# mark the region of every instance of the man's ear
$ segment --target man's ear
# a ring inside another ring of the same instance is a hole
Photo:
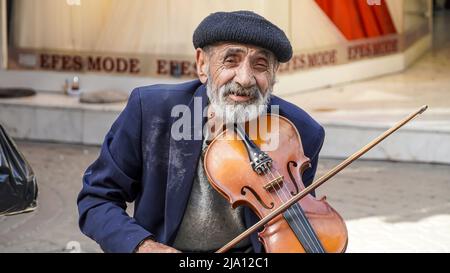
[[[207,53],[203,50],[201,48],[197,48],[196,51],[196,63],[197,75],[200,81],[204,84],[206,83],[207,79],[207,61],[208,63],[207,57]]]

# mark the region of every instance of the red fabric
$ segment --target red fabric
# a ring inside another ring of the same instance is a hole
[[[374,37],[381,36],[381,33],[379,25],[376,17],[372,10],[372,6],[368,5],[366,0],[357,0],[357,4],[358,8],[362,21],[362,29],[363,27],[365,33],[365,37]]]
[[[331,11],[333,2],[332,1],[324,0],[316,0],[316,2],[326,14],[330,17],[331,17]]]
[[[348,40],[354,40],[364,38],[376,37],[384,35],[396,33],[396,30],[386,4],[384,0],[380,1],[381,5],[368,5],[367,0],[315,0],[316,2],[324,12]]]
[[[372,10],[374,13],[378,21],[379,26],[381,30],[382,35],[393,34],[397,33],[397,31],[394,24],[384,0],[382,0],[382,5],[380,6],[372,6]]]

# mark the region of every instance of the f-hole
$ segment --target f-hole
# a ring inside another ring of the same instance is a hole
[[[287,164],[287,169],[289,176],[291,180],[291,181],[295,187],[296,192],[295,193],[291,191],[291,195],[293,196],[299,193],[299,189],[296,181],[293,175],[292,174],[290,166],[292,163],[293,167],[297,167],[299,165],[294,161],[289,161]]]
[[[246,195],[247,192],[245,191],[246,189],[250,191],[255,197],[262,206],[267,209],[271,209],[274,208],[274,203],[272,202],[270,203],[270,207],[263,202],[261,198],[251,187],[245,186],[243,188],[242,186],[241,193],[242,195]]]

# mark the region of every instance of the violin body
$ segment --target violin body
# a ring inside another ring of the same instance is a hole
[[[310,167],[310,160],[304,154],[300,135],[295,126],[285,118],[271,113],[258,118],[257,130],[252,130],[249,124],[246,125],[246,135],[272,159],[270,170],[262,175],[254,171],[250,165],[249,154],[241,137],[233,130],[227,129],[220,133],[210,144],[205,154],[204,165],[210,183],[222,196],[228,200],[233,208],[243,205],[250,207],[261,219],[295,195],[305,187],[302,181],[302,175],[306,169]],[[337,252],[344,252],[347,245],[348,236],[345,223],[342,218],[328,203],[325,198],[317,199],[309,194],[284,213],[279,215],[266,224],[259,234],[259,238],[268,253]],[[271,148],[264,151],[264,147]]]

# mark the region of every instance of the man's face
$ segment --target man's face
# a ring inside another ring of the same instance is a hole
[[[228,124],[234,120],[240,122],[256,118],[265,108],[268,102],[274,83],[277,66],[275,58],[273,54],[266,50],[255,46],[232,43],[222,43],[206,48],[207,86],[208,94],[215,113],[223,117]]]

